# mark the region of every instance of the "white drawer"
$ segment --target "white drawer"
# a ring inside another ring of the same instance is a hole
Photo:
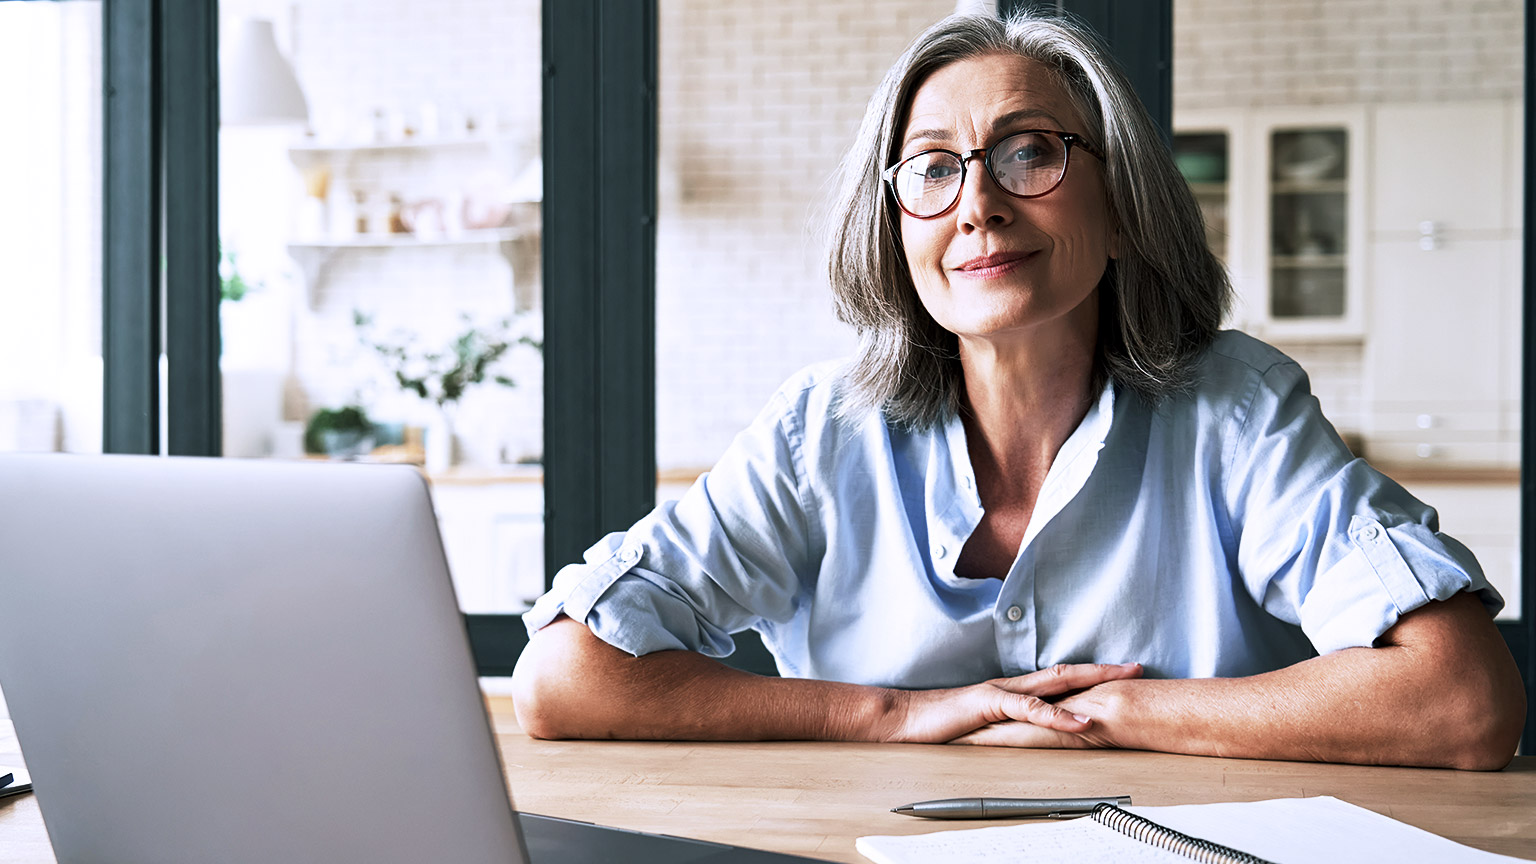
[[[1401,465],[1407,466],[1506,467],[1505,451],[1498,440],[1472,441],[1418,440],[1385,439],[1374,437],[1366,441],[1365,456],[1371,463],[1381,466]]]
[[[1411,406],[1374,407],[1369,411],[1370,427],[1374,433],[1392,435],[1403,433],[1418,435],[1452,436],[1464,433],[1498,433],[1501,428],[1501,413],[1497,405],[1481,404],[1474,406],[1450,406],[1442,403]]]

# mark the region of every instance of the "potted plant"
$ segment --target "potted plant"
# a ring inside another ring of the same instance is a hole
[[[357,405],[349,405],[338,408],[323,408],[312,415],[305,427],[304,440],[305,453],[326,455],[333,458],[353,458],[370,452],[373,448],[375,427],[362,407]]]
[[[427,471],[432,472],[448,467],[452,462],[453,409],[467,391],[485,382],[515,388],[516,382],[498,369],[512,347],[523,345],[541,349],[541,343],[526,335],[513,335],[513,318],[504,318],[487,327],[478,326],[469,314],[461,314],[462,328],[443,348],[425,349],[419,346],[416,334],[397,332],[388,336],[380,336],[371,315],[354,309],[354,324],[361,342],[380,359],[399,387],[434,406],[434,423],[428,430],[426,445]]]

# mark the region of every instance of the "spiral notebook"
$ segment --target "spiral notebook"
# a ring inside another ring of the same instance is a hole
[[[1488,864],[1521,860],[1474,849],[1329,796],[1236,803],[1119,808],[1104,804],[1088,817],[1056,822],[1031,822],[1002,827],[954,830],[907,836],[890,835],[858,837],[856,850],[878,864],[916,864],[1020,861],[1032,864],[1088,864],[1103,862],[1130,864],[1306,864],[1321,861],[1397,864],[1406,861],[1434,861],[1443,864]]]

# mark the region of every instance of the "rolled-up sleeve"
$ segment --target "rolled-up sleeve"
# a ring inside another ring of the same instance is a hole
[[[1432,600],[1443,600],[1463,591],[1475,591],[1492,615],[1504,605],[1467,547],[1438,531],[1438,514],[1347,449],[1322,414],[1299,365],[1282,362],[1254,376],[1249,394],[1232,417],[1226,455],[1226,503],[1236,536],[1239,571],[1250,594],[1272,615],[1300,626],[1319,653],[1371,645],[1405,614]]]
[[[562,613],[585,623],[599,638],[635,656],[662,650],[685,649],[721,658],[735,650],[730,633],[789,620],[805,598],[813,572],[814,533],[805,503],[809,491],[802,462],[804,386],[791,381],[734,441],[712,471],[701,476],[679,501],[664,503],[626,532],[610,534],[586,551],[583,562],[563,567],[551,588],[523,618],[531,634]]]

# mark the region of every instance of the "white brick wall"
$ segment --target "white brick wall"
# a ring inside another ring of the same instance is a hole
[[[1286,105],[1397,102],[1433,102],[1514,97],[1522,93],[1524,16],[1518,0],[1174,0],[1174,100],[1181,110]]]

